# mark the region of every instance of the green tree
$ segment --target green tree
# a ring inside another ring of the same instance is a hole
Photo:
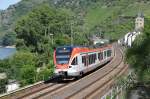
[[[40,80],[45,80],[45,81],[49,79],[52,75],[53,73],[53,69],[51,68],[46,68],[42,69],[37,75],[37,78],[35,79]]]
[[[36,70],[37,58],[35,54],[28,52],[20,52],[20,51],[16,53],[10,60],[11,68],[10,67],[11,73],[9,75],[11,78],[19,80],[26,80],[31,78],[35,76],[28,77],[30,76],[26,77],[28,76],[24,76],[24,71],[25,73],[29,72],[34,71]]]
[[[133,44],[133,47],[127,50],[126,59],[130,65],[134,68],[139,78],[139,81],[145,83],[149,82],[149,78],[145,75],[149,74],[150,70],[149,72],[150,66],[150,43],[149,45],[150,39],[150,29],[149,31],[150,25],[150,20],[148,19],[146,19],[145,24],[144,30],[142,34],[137,37]]]
[[[20,76],[21,80],[19,81],[21,81],[21,85],[24,86],[25,85],[32,84],[36,81],[35,76],[36,78],[36,69],[34,65],[26,65],[22,66],[22,68],[20,70]]]
[[[7,71],[11,66],[10,61],[9,63],[9,59],[3,59],[5,60],[0,60],[0,72],[7,72]]]
[[[6,86],[8,79],[7,78],[5,79],[0,79],[0,93],[5,93],[6,91]]]
[[[8,46],[16,44],[15,43],[15,41],[16,37],[14,33],[7,33],[7,35],[6,33],[2,39],[2,45],[4,46]]]
[[[59,35],[68,34],[70,33],[70,29],[68,23],[66,23],[70,21],[66,21],[69,19],[69,15],[63,10],[60,9],[58,10],[51,8],[47,5],[43,5],[41,6],[36,8],[28,14],[20,19],[16,25],[15,30],[17,34],[17,38],[20,39],[22,39],[23,42],[22,42],[25,46],[29,47],[32,52],[44,53],[46,49],[45,50],[45,46],[51,42],[52,41],[50,35],[51,34],[53,34],[56,38],[58,34]],[[17,47],[23,46],[21,44],[17,44]]]

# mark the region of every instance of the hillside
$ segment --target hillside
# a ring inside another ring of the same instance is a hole
[[[13,32],[14,25],[18,19],[22,16],[27,14],[29,12],[34,8],[45,3],[49,5],[58,9],[59,8],[65,8],[70,9],[75,13],[75,17],[76,17],[82,21],[84,22],[83,26],[82,28],[84,32],[93,33],[95,32],[93,31],[96,27],[100,27],[98,31],[100,31],[104,32],[105,36],[114,39],[116,39],[121,36],[125,33],[132,30],[134,27],[134,20],[132,19],[127,19],[124,17],[122,16],[136,16],[136,14],[140,11],[142,11],[146,17],[150,16],[149,7],[150,1],[146,0],[141,1],[137,0],[73,0],[75,1],[67,0],[23,0],[17,4],[13,5],[10,6],[7,10],[1,11],[0,12],[0,40],[4,34]]]

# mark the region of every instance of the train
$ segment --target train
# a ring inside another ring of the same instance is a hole
[[[135,32],[130,32],[126,34],[125,35],[124,37],[118,40],[118,44],[129,47],[132,47],[132,45],[134,41],[139,34],[141,34],[141,32],[139,32],[133,31]]]
[[[93,47],[77,46],[62,46],[55,48],[54,53],[54,60],[55,70],[54,68],[55,75],[62,77],[72,77],[76,78],[81,77],[85,74],[105,64],[113,59],[114,53],[114,49],[112,45],[113,44],[108,44],[98,47]]]

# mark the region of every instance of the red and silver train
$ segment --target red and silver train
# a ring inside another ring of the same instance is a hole
[[[72,77],[77,77],[81,76],[86,73],[93,70],[98,67],[101,66],[109,61],[113,58],[113,49],[112,45],[108,45],[110,44],[97,48],[80,47],[76,46],[65,46],[59,47],[54,50],[54,60],[55,70],[55,74],[59,76]]]

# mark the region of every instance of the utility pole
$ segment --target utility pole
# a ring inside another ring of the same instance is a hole
[[[45,32],[44,30],[45,34],[45,38],[47,34],[47,32],[46,34],[47,30],[47,27],[45,27]]]
[[[72,25],[73,27],[73,22],[71,20],[71,46],[73,46],[73,28]]]
[[[50,34],[52,33],[49,34],[51,37],[52,46],[54,44],[53,37],[54,34]]]
[[[48,26],[48,30],[49,42],[51,38],[51,40],[52,46],[54,44],[53,39],[53,35],[55,34],[51,33],[50,29],[50,25]]]

